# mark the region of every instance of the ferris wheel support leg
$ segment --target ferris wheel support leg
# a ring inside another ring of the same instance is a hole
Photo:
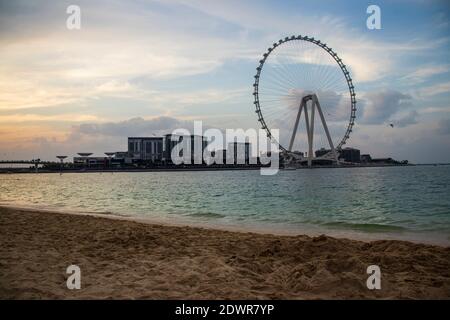
[[[313,155],[313,148],[314,128],[314,123],[315,109],[315,105],[316,104],[312,103],[311,108],[310,127],[309,142],[308,161],[308,166],[310,166],[312,165]]]
[[[302,110],[305,106],[305,102],[302,98],[302,100],[300,104],[296,119],[291,138],[289,145],[288,152],[292,151],[292,149],[296,133],[297,133],[298,126],[302,111]]]
[[[305,99],[305,104],[304,108],[305,118],[306,128],[308,143],[308,148],[310,145],[310,125],[308,111],[306,101]],[[309,155],[309,150],[308,153],[308,166],[311,166],[312,162],[310,162]]]
[[[329,132],[324,116],[321,109],[320,104],[316,96],[314,96],[313,99],[313,105],[316,105],[321,119],[322,124],[324,128],[329,144],[335,159],[337,165],[339,165],[339,162],[336,150],[335,149],[330,135]]]

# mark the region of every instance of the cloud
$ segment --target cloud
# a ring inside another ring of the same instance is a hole
[[[288,13],[280,9],[261,5],[261,1],[206,1],[196,0],[192,1],[178,0],[172,0],[171,3],[181,3],[205,14],[239,26],[250,34],[262,34],[258,43],[265,43],[269,46],[280,38],[298,33],[298,29],[302,35],[314,36],[325,42],[335,50],[352,71],[352,77],[358,82],[372,82],[384,78],[392,73],[397,64],[409,56],[428,52],[431,48],[436,49],[448,42],[448,38],[438,39],[427,39],[415,38],[390,40],[385,38],[376,40],[366,32],[361,32],[341,17],[331,14],[325,9],[319,14],[294,11]],[[257,48],[261,46],[257,43],[250,43]]]
[[[426,87],[418,90],[420,96],[424,96],[427,97],[450,92],[450,81],[446,82],[440,83],[430,86]]]
[[[230,28],[227,24],[189,10],[184,6],[176,7],[168,3],[148,2],[132,2],[125,4],[118,2],[82,2],[82,30],[72,32],[65,29],[64,18],[66,17],[64,3],[43,2],[32,4],[19,1],[15,4],[9,4],[1,14],[0,20],[5,27],[0,33],[0,109],[13,109],[60,105],[78,102],[93,96],[115,96],[140,98],[154,94],[154,87],[137,87],[131,85],[131,80],[142,77],[158,80],[178,79],[208,73],[220,67],[228,60],[252,57],[257,57],[257,49],[243,39],[229,37],[243,30],[239,28],[231,29],[229,33],[214,33],[219,29]],[[104,10],[106,5],[109,9],[106,16]]]
[[[385,89],[380,91],[365,93],[360,104],[362,109],[362,118],[356,120],[359,122],[369,124],[381,124],[385,122],[398,112],[410,107],[412,96],[393,90],[389,90]],[[415,117],[414,113],[409,115],[411,121],[411,117]]]
[[[287,30],[302,30],[303,34],[313,35],[329,43],[343,58],[349,66],[357,83],[374,81],[382,78],[392,72],[396,62],[408,55],[428,50],[442,44],[434,41],[390,41],[375,40],[353,29],[341,18],[325,13],[319,15],[279,12],[256,2],[177,1],[153,2],[81,2],[83,20],[81,31],[72,32],[67,30],[64,23],[65,13],[64,2],[57,3],[41,1],[37,3],[19,1],[6,5],[1,15],[3,30],[0,34],[0,62],[0,108],[4,109],[52,106],[78,102],[95,95],[139,96],[152,94],[154,88],[148,87],[137,90],[129,83],[132,79],[143,76],[158,80],[180,78],[212,73],[231,60],[239,60],[256,64],[263,51],[280,37],[286,36]],[[105,6],[109,11],[105,15]]]
[[[450,106],[446,106],[448,107],[427,107],[420,110],[420,114],[427,114],[444,113],[449,113],[450,111]]]
[[[119,136],[123,137],[132,136],[150,136],[154,135],[158,136],[167,133],[171,133],[174,129],[192,127],[191,122],[180,120],[175,118],[162,116],[164,117],[158,117],[151,119],[145,119],[138,117],[123,121],[116,122],[96,123],[88,123],[72,126],[72,135],[77,134],[92,136],[96,136],[100,135],[107,136]]]
[[[403,128],[404,127],[414,124],[418,123],[417,118],[419,114],[418,113],[416,110],[412,110],[407,113],[407,114],[396,119],[392,120],[392,124],[393,124],[397,127]]]
[[[222,89],[214,89],[194,90],[187,92],[158,92],[157,95],[159,96],[158,101],[166,101],[170,100],[173,104],[182,105],[198,105],[218,103],[232,100],[236,101],[237,98],[248,96],[247,97],[251,96],[250,86],[246,88]]]
[[[38,157],[48,160],[53,160],[56,155],[61,154],[73,156],[78,152],[93,152],[94,154],[101,155],[107,151],[127,150],[127,137],[132,136],[162,136],[165,134],[171,133],[176,129],[186,129],[193,133],[193,128],[194,122],[172,117],[163,117],[165,116],[148,119],[138,117],[116,122],[84,123],[76,125],[72,125],[70,132],[62,132],[57,129],[50,126],[44,127],[38,127],[29,125],[23,126],[22,124],[10,126],[2,126],[2,137],[5,138],[0,140],[0,159],[26,159],[34,157]],[[203,130],[209,129],[208,125],[203,125]]]
[[[23,114],[17,113],[16,114],[0,115],[0,123],[15,123],[38,122],[77,122],[98,121],[99,119],[97,116],[85,114],[72,114],[68,113],[57,115],[43,115],[28,113]]]
[[[450,70],[450,65],[430,65],[428,66],[420,67],[418,68],[414,71],[407,75],[402,78],[405,80],[414,83],[420,83],[433,76],[449,72]]]
[[[446,135],[450,135],[450,118],[446,119],[441,119],[438,123],[438,132],[441,134]]]

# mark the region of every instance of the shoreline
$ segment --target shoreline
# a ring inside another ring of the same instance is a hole
[[[0,203],[0,210],[3,208],[14,210],[55,213],[60,214],[67,214],[81,216],[88,216],[123,221],[127,221],[153,225],[180,227],[188,227],[239,233],[253,233],[262,235],[281,236],[304,236],[315,237],[323,235],[341,239],[367,242],[383,240],[401,241],[405,241],[417,244],[432,245],[444,247],[450,247],[450,237],[441,233],[431,232],[414,232],[409,230],[395,231],[383,230],[385,231],[363,231],[356,229],[341,227],[328,227],[312,225],[305,225],[293,227],[287,223],[278,225],[274,228],[273,224],[268,224],[257,222],[251,224],[247,223],[240,224],[234,223],[232,224],[216,223],[212,220],[208,221],[185,216],[167,215],[164,219],[162,215],[158,217],[112,212],[97,212],[66,208],[62,210],[57,208],[18,204],[6,204]]]
[[[332,237],[323,235],[315,237],[303,235],[292,236],[228,231],[198,227],[144,223],[123,218],[78,214],[0,207],[0,299],[80,299],[129,298],[152,299],[359,299],[377,298],[388,299],[450,299],[450,248],[395,240],[382,240],[367,242]],[[79,265],[83,273],[82,290],[67,290],[65,269],[72,264]],[[379,265],[382,271],[382,290],[368,290],[365,284],[367,279],[366,267],[373,264]]]

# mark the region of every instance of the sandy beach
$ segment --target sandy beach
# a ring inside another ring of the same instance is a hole
[[[358,299],[376,298],[389,299],[450,299],[450,248],[391,240],[366,242],[328,237],[284,236],[236,232],[181,226],[170,226],[99,217],[0,207],[0,298],[5,299],[131,299]],[[72,264],[79,265],[82,274],[80,290],[68,290],[66,284],[66,267]],[[366,285],[368,266],[374,264],[381,268],[382,290],[369,290]]]

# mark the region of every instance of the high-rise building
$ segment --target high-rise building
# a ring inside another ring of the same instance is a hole
[[[233,164],[250,164],[251,150],[251,144],[248,142],[231,142],[233,143],[229,143],[227,153],[227,164],[231,160]]]
[[[128,152],[133,159],[133,160],[137,160],[158,162],[163,160],[163,137],[128,137]]]
[[[187,164],[203,164],[203,153],[208,144],[207,138],[203,136],[195,135],[186,135],[166,134],[164,137],[164,160],[168,163],[173,163],[175,162],[172,156],[176,156],[182,163]]]

